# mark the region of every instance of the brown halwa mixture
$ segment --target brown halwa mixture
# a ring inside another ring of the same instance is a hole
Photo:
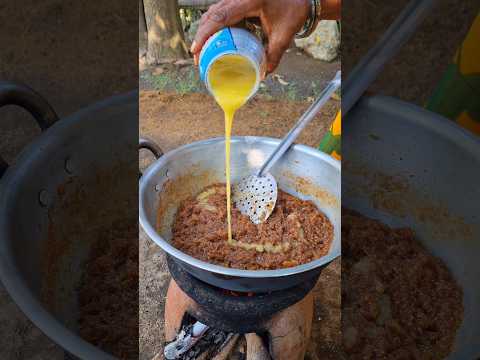
[[[138,326],[139,322],[138,307],[138,222],[125,221],[114,224],[111,229],[102,233],[92,247],[79,293],[79,330],[82,338],[122,360],[129,360],[138,359]]]
[[[182,251],[196,258],[212,263],[234,268],[257,270],[262,269],[273,269],[290,267],[310,262],[327,254],[333,239],[333,226],[325,215],[319,211],[311,201],[303,201],[279,190],[275,209],[266,222],[258,225],[253,224],[247,216],[241,214],[239,210],[232,206],[232,236],[235,241],[234,245],[227,244],[226,203],[226,192],[224,184],[216,184],[206,188],[199,194],[184,201],[180,206],[174,223],[172,244]]]
[[[447,268],[441,260],[429,254],[415,238],[411,228],[392,229],[379,222],[345,209],[342,212],[342,328],[344,349],[349,359],[443,359],[451,352],[455,336],[463,318],[462,292]]]

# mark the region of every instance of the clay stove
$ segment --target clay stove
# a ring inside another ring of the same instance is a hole
[[[293,288],[269,293],[238,293],[212,286],[197,279],[182,269],[175,261],[168,257],[167,261],[172,278],[167,294],[165,309],[165,338],[168,344],[165,351],[171,351],[169,357],[179,349],[178,359],[201,359],[224,360],[235,358],[232,354],[235,348],[243,346],[244,352],[239,358],[250,360],[300,360],[304,358],[310,337],[313,314],[313,296],[311,292],[319,276],[317,276]],[[195,344],[191,347],[186,343]]]

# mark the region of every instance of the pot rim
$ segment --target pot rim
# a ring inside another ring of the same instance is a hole
[[[152,163],[144,173],[140,180],[139,189],[139,221],[142,227],[149,237],[152,240],[166,252],[175,258],[183,262],[206,271],[228,276],[244,278],[278,278],[303,273],[327,264],[340,256],[341,251],[332,251],[320,258],[314,260],[308,263],[289,268],[272,270],[247,270],[230,268],[206,262],[195,258],[177,249],[159,235],[147,218],[146,212],[143,206],[143,199],[147,193],[147,184],[149,179],[153,176],[170,160],[180,153],[186,150],[190,150],[198,146],[210,145],[225,141],[225,137],[216,137],[187,144],[170,151],[157,160]],[[316,157],[321,161],[325,161],[341,174],[341,162],[318,150],[308,146],[299,144],[294,144],[291,149]],[[281,140],[269,137],[251,136],[233,136],[231,139],[232,144],[246,141],[250,143],[261,141],[270,145],[275,146],[279,144]]]
[[[469,130],[461,126],[454,121],[432,111],[415,104],[393,97],[385,95],[375,95],[371,96],[366,96],[362,97],[351,111],[353,113],[356,108],[371,108],[384,113],[394,113],[401,110],[405,117],[404,121],[414,126],[418,126],[432,132],[435,135],[448,140],[460,147],[464,149],[469,153],[478,157],[478,152],[476,148],[480,145],[480,137],[476,136]],[[348,121],[349,114],[345,116]]]

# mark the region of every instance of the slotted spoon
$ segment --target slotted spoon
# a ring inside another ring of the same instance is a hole
[[[289,148],[305,127],[312,120],[335,91],[340,87],[341,81],[341,73],[339,70],[333,79],[322,92],[319,97],[306,111],[291,130],[287,134],[263,165],[256,173],[243,178],[233,187],[233,201],[242,214],[247,215],[253,223],[258,224],[266,221],[273,211],[276,203],[278,191],[276,179],[268,172],[273,166],[283,155]]]

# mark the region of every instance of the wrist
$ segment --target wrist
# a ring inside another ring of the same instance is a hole
[[[311,11],[312,1],[310,0],[301,0],[296,2],[300,4],[298,5],[301,9],[301,11],[304,15],[305,13],[305,21],[306,21]]]

